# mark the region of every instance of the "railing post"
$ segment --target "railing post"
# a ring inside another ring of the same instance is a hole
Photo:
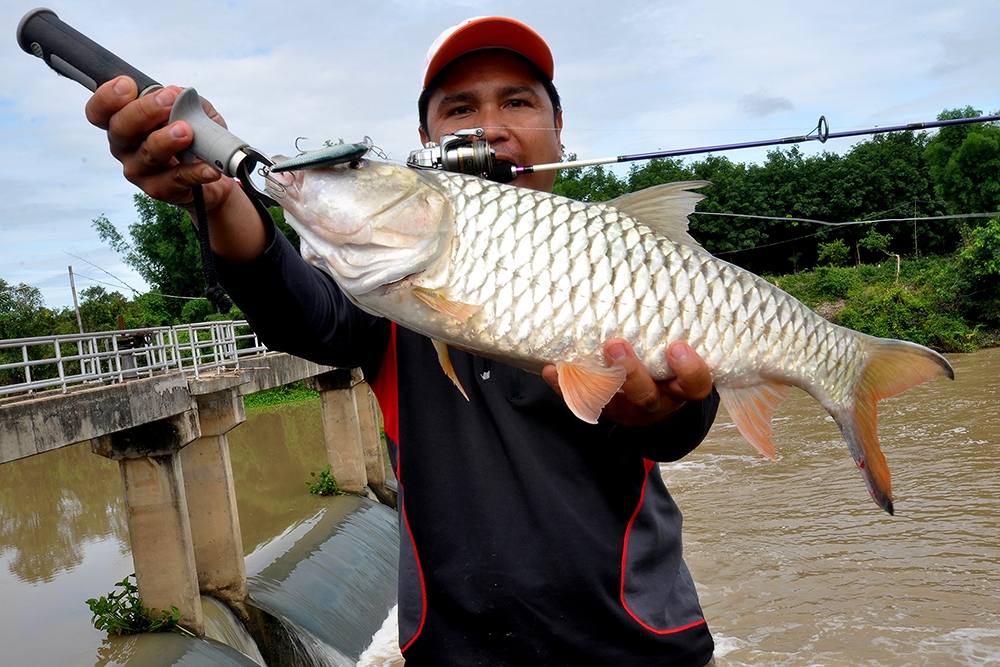
[[[22,353],[22,357],[24,365],[25,379],[26,384],[30,384],[32,380],[31,379],[30,365],[28,365],[29,361],[29,358],[27,349],[27,345],[21,345]]]
[[[168,610],[172,605],[180,609],[183,625],[199,635],[204,633],[204,622],[197,577],[190,524],[179,450],[200,435],[198,420],[193,410],[172,417],[142,424],[92,440],[93,452],[119,462],[122,477],[132,553],[139,593],[145,605],[155,611]]]
[[[61,389],[65,394],[68,390],[65,380],[65,375],[61,353],[61,348],[59,340],[57,338],[54,342],[55,359],[57,364],[57,370],[60,381]]]

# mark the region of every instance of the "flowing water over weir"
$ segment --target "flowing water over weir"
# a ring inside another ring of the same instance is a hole
[[[781,458],[776,464],[762,459],[740,438],[723,414],[704,445],[683,461],[663,466],[663,475],[685,515],[686,554],[717,642],[717,665],[1000,665],[1000,348],[951,357],[958,380],[935,382],[880,404],[882,443],[893,472],[897,516],[884,515],[871,501],[834,424],[810,398],[795,396],[777,413],[776,440]],[[304,492],[309,473],[325,466],[318,404],[309,402],[255,412],[229,436],[251,596],[263,611],[256,623],[281,645],[260,648],[320,665],[353,665],[395,602],[396,516],[386,508],[353,497],[315,498]],[[118,466],[76,445],[0,467],[0,665],[255,665],[261,662],[229,646],[253,653],[233,616],[219,604],[205,606],[210,634],[227,642],[197,641],[174,634],[111,639],[91,627],[84,599],[106,593],[132,569]]]

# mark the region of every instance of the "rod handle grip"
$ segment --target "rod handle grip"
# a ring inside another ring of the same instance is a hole
[[[39,8],[26,13],[17,27],[17,41],[23,50],[44,60],[47,65],[58,73],[74,80],[94,92],[100,85],[121,75],[126,75],[135,80],[140,96],[162,86],[156,81],[64,22],[51,9]]]

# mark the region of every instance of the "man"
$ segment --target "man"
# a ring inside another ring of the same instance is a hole
[[[654,461],[679,459],[698,445],[714,419],[717,403],[707,366],[684,342],[674,342],[666,353],[677,378],[654,383],[625,340],[611,340],[605,346],[606,361],[626,367],[627,381],[595,426],[575,419],[555,393],[555,368],[545,368],[542,378],[468,354],[452,350],[453,367],[472,398],[467,404],[440,370],[429,340],[354,308],[326,274],[304,263],[269,221],[261,221],[240,188],[205,165],[184,165],[174,157],[191,142],[191,130],[184,122],[164,125],[178,90],[172,87],[136,101],[133,82],[122,78],[102,86],[86,106],[90,121],[107,129],[112,153],[123,162],[126,177],[155,198],[191,207],[190,186],[203,183],[211,221],[211,240],[224,284],[268,346],[334,365],[362,367],[382,405],[400,495],[400,558],[399,623],[401,649],[409,664],[699,665],[709,661],[714,647],[681,553],[680,514],[666,490]],[[553,60],[546,42],[529,27],[510,18],[474,18],[444,32],[431,47],[420,100],[421,140],[435,139],[461,128],[484,127],[498,158],[522,165],[559,160],[562,113],[553,82]],[[552,173],[521,176],[513,185],[551,190]]]

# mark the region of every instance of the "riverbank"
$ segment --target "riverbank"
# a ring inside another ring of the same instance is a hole
[[[834,323],[875,336],[902,339],[925,345],[941,352],[968,352],[1000,345],[1000,331],[997,320],[997,306],[1000,296],[995,286],[977,284],[974,275],[958,256],[903,259],[898,267],[894,258],[878,264],[863,264],[847,267],[828,266],[793,274],[765,277],[771,282],[803,302]]]

